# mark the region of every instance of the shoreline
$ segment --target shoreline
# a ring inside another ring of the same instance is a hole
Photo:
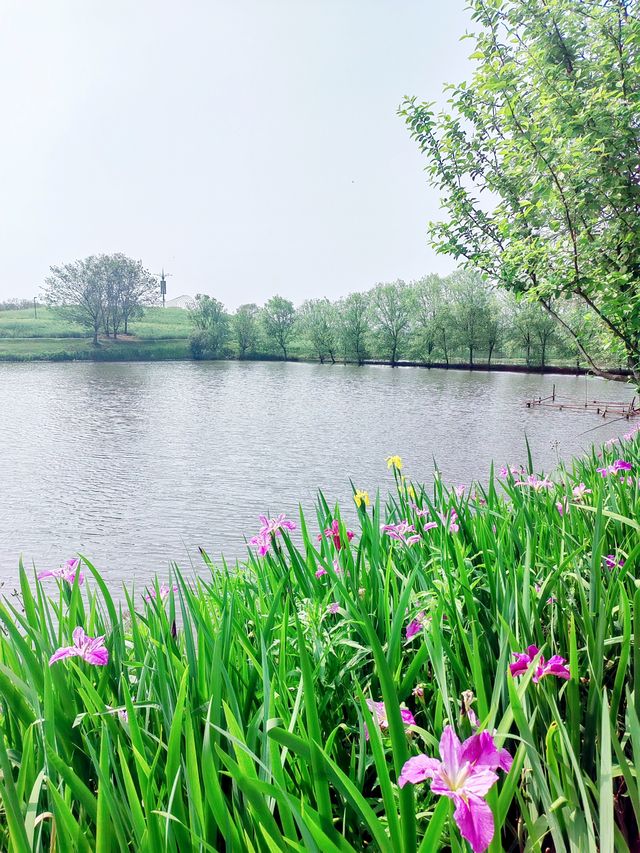
[[[132,363],[233,361],[246,363],[277,362],[316,364],[329,367],[333,366],[358,365],[355,360],[341,360],[320,362],[318,358],[310,358],[291,356],[285,359],[277,355],[264,354],[257,358],[245,358],[231,357],[216,359],[193,359],[190,354],[179,355],[162,352],[162,344],[175,343],[180,339],[161,339],[151,342],[136,342],[141,349],[150,349],[149,353],[144,355],[139,353],[134,354],[121,351],[122,356],[109,347],[94,353],[55,353],[39,355],[11,355],[0,352],[0,364],[63,363],[98,362],[109,363]],[[581,366],[557,365],[530,365],[514,363],[495,363],[479,362],[472,364],[464,362],[433,362],[429,363],[413,360],[400,360],[393,365],[390,361],[382,359],[365,359],[361,366],[371,366],[395,368],[416,368],[430,370],[446,370],[481,372],[506,372],[526,374],[544,374],[586,376],[597,376],[590,368]],[[606,371],[616,376],[631,378],[632,374],[628,368],[606,367]],[[154,343],[160,345],[159,351],[153,348]],[[129,347],[135,344],[126,342]]]

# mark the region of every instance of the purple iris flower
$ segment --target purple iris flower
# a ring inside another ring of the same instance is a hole
[[[77,558],[70,558],[59,568],[43,571],[37,575],[38,581],[51,577],[63,580],[72,585],[77,574],[79,586],[84,583],[84,576],[83,572],[79,570],[80,560]]]
[[[546,676],[554,676],[566,680],[570,679],[570,672],[566,665],[565,659],[555,654],[547,661],[541,656],[537,665],[532,679],[534,683],[538,683],[540,679]],[[530,645],[524,653],[514,653],[516,661],[508,666],[513,677],[526,673],[534,660],[539,653],[539,649],[534,645]]]
[[[397,782],[402,789],[407,783],[417,784],[430,779],[432,792],[450,798],[455,804],[454,818],[462,836],[469,842],[474,853],[483,853],[489,846],[494,836],[494,820],[492,812],[484,798],[498,778],[496,771],[499,767],[505,772],[509,772],[513,760],[506,750],[496,747],[493,736],[487,730],[473,735],[461,743],[450,725],[444,729],[439,745],[440,759],[420,755],[410,758],[403,767]]]
[[[104,666],[108,664],[109,658],[109,654],[104,642],[104,636],[93,638],[86,635],[82,627],[77,626],[72,633],[73,645],[59,648],[51,657],[49,661],[50,666],[60,660],[71,657],[80,657],[87,662],[93,665]]]
[[[381,531],[393,539],[408,545],[412,545],[420,541],[421,537],[415,531],[415,527],[407,522],[405,519],[396,524],[386,524],[381,526]]]
[[[389,726],[387,714],[384,702],[376,702],[367,698],[366,704],[370,711],[377,721],[381,731],[386,731]],[[406,728],[407,727],[415,724],[415,720],[410,710],[402,707],[400,709],[401,718]],[[365,724],[365,738],[369,741],[369,733]]]

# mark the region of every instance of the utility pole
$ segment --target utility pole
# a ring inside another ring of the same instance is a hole
[[[167,289],[166,278],[171,276],[170,272],[166,274],[163,267],[160,276],[160,291],[162,298],[162,307],[165,308],[165,300]]]
[[[37,318],[37,305],[36,298],[34,295],[33,299],[34,309],[34,316],[36,320]]]

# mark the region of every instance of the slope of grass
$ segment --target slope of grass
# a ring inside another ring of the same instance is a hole
[[[25,309],[0,311],[0,339],[25,338],[91,338],[91,334],[79,324],[75,323],[61,310],[38,306],[36,320],[33,309]],[[171,339],[188,338],[190,333],[189,316],[186,310],[175,308],[147,308],[141,319],[131,322],[129,330],[132,336],[148,339],[166,338]]]
[[[104,361],[181,359],[190,358],[189,340],[183,337],[175,339],[134,339],[102,340],[98,348],[94,347],[90,339],[60,338],[0,339],[0,361],[36,361],[40,360],[55,361],[85,360]]]
[[[439,479],[428,489],[396,475],[396,488],[387,503],[333,508],[320,495],[315,517],[300,515],[297,546],[286,530],[266,539],[266,557],[253,552],[237,567],[213,566],[204,553],[204,575],[189,581],[177,570],[145,598],[141,589],[113,590],[85,560],[85,586],[20,574],[20,598],[7,598],[0,607],[0,791],[5,820],[0,821],[0,847],[12,851],[299,851],[383,851],[387,853],[465,849],[448,800],[429,791],[429,783],[398,788],[398,775],[409,755],[437,755],[437,743],[446,724],[465,737],[471,735],[474,709],[480,726],[509,751],[514,763],[485,794],[497,828],[489,850],[636,851],[639,825],[640,702],[639,589],[640,441],[633,436],[558,471],[553,482],[511,475],[451,491]],[[566,659],[571,678],[511,676],[508,662],[533,643],[547,659],[556,653]],[[92,636],[104,635],[109,661],[97,667],[77,656],[48,665],[53,651],[69,645],[76,625]],[[380,526],[405,521],[414,526],[416,541],[391,538]],[[365,700],[383,701],[388,721],[376,725]],[[633,470],[598,473],[623,458]],[[412,725],[401,719],[401,705],[414,716]],[[335,521],[336,535],[322,534]]]

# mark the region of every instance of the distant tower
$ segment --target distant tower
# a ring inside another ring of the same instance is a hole
[[[165,307],[166,287],[166,280],[164,271],[164,267],[162,270],[160,285],[160,289],[162,297],[162,302],[163,308]]]
[[[171,276],[171,274],[165,272],[163,267],[160,277],[160,291],[162,298],[162,307],[165,308],[165,301],[167,289],[166,278]]]

